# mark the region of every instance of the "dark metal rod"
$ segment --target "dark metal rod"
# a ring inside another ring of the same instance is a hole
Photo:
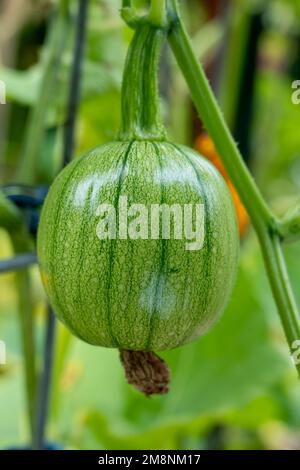
[[[30,253],[26,253],[15,256],[11,258],[5,259],[0,261],[0,274],[5,274],[3,273],[11,272],[23,269],[33,264],[37,263],[37,256],[35,252],[28,252]]]
[[[48,414],[50,391],[51,380],[53,365],[53,359],[55,336],[55,316],[50,306],[48,306],[47,313],[47,323],[45,337],[44,360],[44,367],[40,379],[36,414],[36,418],[33,442],[33,450],[43,450],[45,447],[45,435],[46,423]]]
[[[76,35],[73,56],[73,61],[71,69],[70,83],[69,90],[70,90],[68,102],[66,119],[64,127],[64,140],[63,163],[65,167],[70,161],[74,152],[75,136],[75,127],[80,95],[81,71],[86,33],[87,18],[88,10],[88,0],[79,0],[77,20]]]

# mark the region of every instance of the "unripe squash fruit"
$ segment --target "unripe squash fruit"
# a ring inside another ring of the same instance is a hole
[[[234,282],[238,255],[238,236],[235,213],[229,192],[224,181],[212,165],[190,149],[163,142],[134,141],[130,142],[116,142],[97,148],[75,160],[65,168],[55,181],[48,195],[42,212],[38,242],[38,254],[44,285],[57,315],[77,336],[92,344],[134,350],[161,350],[173,348],[188,342],[205,333],[218,319],[226,304]],[[153,204],[181,204],[204,204],[204,243],[202,249],[188,251],[186,238],[177,241],[173,238],[152,240],[149,229],[149,239],[120,239],[117,232],[116,239],[100,240],[97,235],[98,216],[97,211],[99,205],[109,203],[116,207],[122,195],[127,197],[129,206],[135,203],[144,204],[150,211]]]
[[[171,349],[191,341],[207,332],[223,313],[235,279],[239,245],[237,222],[230,193],[222,177],[210,163],[188,148],[170,143],[160,118],[157,85],[157,70],[159,53],[166,32],[143,21],[136,29],[126,60],[122,89],[122,122],[117,141],[99,147],[72,161],[59,175],[51,187],[42,211],[38,235],[38,254],[43,283],[56,314],[75,335],[87,342],[95,345],[118,348],[128,382],[147,395],[167,392],[170,375],[167,365],[153,351]],[[152,211],[154,207],[169,210],[169,220],[166,213],[153,222]],[[190,207],[191,222],[187,230],[185,207]],[[102,209],[106,207],[114,210],[104,217]],[[106,234],[100,229],[106,223],[109,228]],[[119,201],[126,202],[126,211]],[[163,227],[166,220],[169,232]],[[136,212],[130,212],[134,204]]]

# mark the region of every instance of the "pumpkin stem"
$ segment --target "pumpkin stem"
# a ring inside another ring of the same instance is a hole
[[[166,363],[154,353],[149,351],[142,351],[120,350],[120,356],[121,362],[124,368],[126,377],[129,384],[133,385],[136,389],[148,396],[155,394],[166,394],[169,390],[170,372]]]
[[[159,106],[158,93],[157,75],[159,56],[163,41],[165,38],[166,32],[158,27],[146,23],[142,23],[137,26],[127,54],[123,77],[121,105],[122,109],[122,113],[121,128],[119,134],[120,140],[165,140],[166,136],[166,132],[162,123]]]

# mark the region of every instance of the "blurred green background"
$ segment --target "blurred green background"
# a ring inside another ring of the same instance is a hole
[[[164,397],[145,398],[126,384],[116,350],[106,350],[90,346],[76,339],[61,324],[57,328],[47,439],[64,448],[91,449],[300,449],[300,385],[292,363],[266,277],[257,240],[250,226],[242,241],[240,267],[236,287],[224,316],[211,333],[193,344],[163,354],[172,369],[171,393]],[[279,216],[299,200],[300,178],[300,107],[291,102],[293,80],[300,79],[300,0],[234,0],[222,1],[182,0],[183,13],[198,56],[205,63],[208,75],[233,132],[263,193]],[[0,0],[0,79],[6,83],[7,105],[0,105],[0,183],[50,184],[61,167],[62,143],[62,127],[68,91],[77,1],[71,0],[71,16],[59,42],[59,22],[54,14],[57,2],[45,0]],[[125,53],[132,34],[119,17],[119,0],[90,0],[87,40],[83,70],[80,108],[77,125],[75,157],[87,149],[113,139],[120,119],[120,90]],[[0,367],[0,448],[27,444],[29,439],[18,294],[16,275],[0,274],[0,337],[7,345],[7,364]],[[162,106],[170,138],[192,146],[201,132],[201,122],[196,116],[185,85],[168,48],[165,47],[160,74]],[[34,318],[37,367],[41,369],[45,327],[46,302],[37,267],[29,269],[27,297]],[[300,243],[285,248],[293,288],[300,305]],[[41,126],[32,126],[33,110],[38,108],[46,66],[52,71],[49,105],[41,110],[37,121]],[[13,255],[14,246],[12,234],[0,228],[0,260]],[[58,41],[56,57],[52,58],[54,38]],[[32,145],[33,135],[39,145]]]

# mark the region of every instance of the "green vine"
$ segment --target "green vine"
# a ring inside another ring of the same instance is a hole
[[[61,64],[63,51],[67,33],[70,24],[69,11],[69,0],[60,0],[53,20],[50,29],[43,64],[43,70],[36,105],[32,108],[29,119],[29,123],[26,131],[20,167],[17,177],[19,181],[28,184],[35,184],[39,169],[40,151],[45,129],[47,113],[52,99],[58,71]]]
[[[166,1],[164,0],[152,0],[150,8],[149,18],[152,23],[158,26],[164,26],[166,23]]]

